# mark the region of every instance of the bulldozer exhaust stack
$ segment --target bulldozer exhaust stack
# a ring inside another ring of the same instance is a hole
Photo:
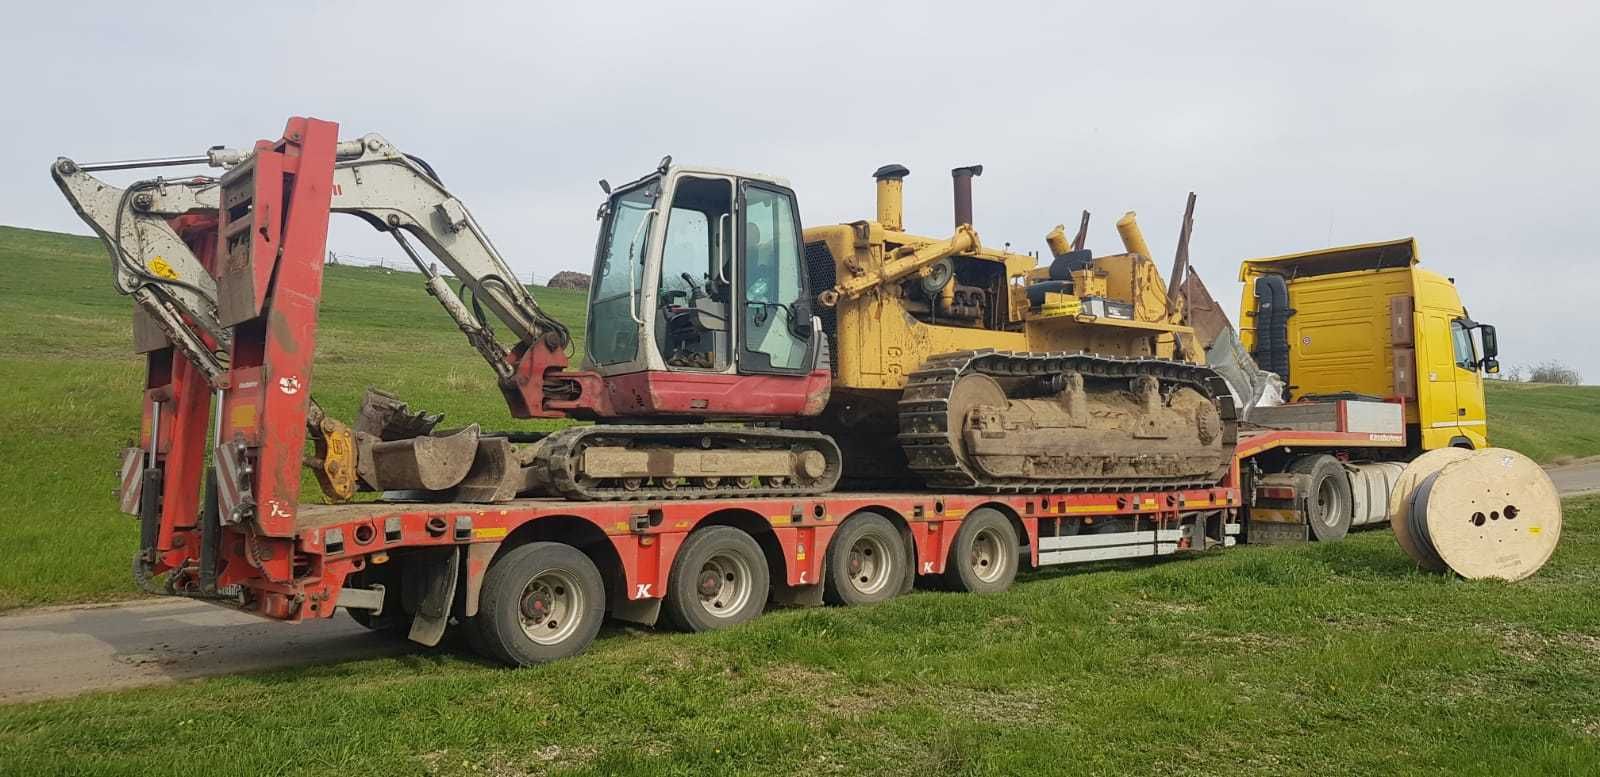
[[[982,164],[952,169],[954,204],[954,225],[958,229],[964,225],[970,227],[973,222],[972,178],[982,174],[983,170]]]

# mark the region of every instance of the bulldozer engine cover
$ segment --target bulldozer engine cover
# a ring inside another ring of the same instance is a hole
[[[1075,354],[1012,353],[982,350],[936,356],[910,376],[900,403],[900,441],[911,467],[929,486],[973,490],[1014,491],[1073,491],[1214,486],[1227,471],[1238,438],[1232,398],[1221,378],[1205,366],[1155,359],[1128,359]]]

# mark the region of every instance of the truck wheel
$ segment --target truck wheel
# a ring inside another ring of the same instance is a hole
[[[877,603],[892,598],[900,593],[904,585],[909,558],[902,535],[889,520],[875,513],[862,513],[848,519],[830,541],[825,558],[825,579],[824,598],[829,604],[852,606]]]
[[[1309,485],[1306,495],[1306,519],[1315,540],[1319,542],[1333,542],[1345,538],[1353,521],[1353,500],[1350,482],[1342,464],[1335,457],[1325,454],[1315,454],[1296,459],[1289,471],[1307,477]]]
[[[752,537],[740,529],[729,526],[712,526],[691,533],[676,555],[669,573],[663,608],[669,622],[681,630],[695,632],[726,628],[751,620],[764,610],[770,587],[769,568],[765,555]]]
[[[944,574],[945,585],[953,590],[976,593],[993,593],[1008,590],[1019,568],[1018,537],[1014,528],[1005,515],[992,508],[980,508],[970,512],[961,524],[952,545]]]
[[[511,665],[524,666],[577,655],[593,641],[604,619],[605,589],[600,573],[588,556],[568,545],[551,542],[534,542],[511,549],[491,564],[481,585],[479,613],[468,623],[479,631],[475,645],[485,650],[489,657]]]

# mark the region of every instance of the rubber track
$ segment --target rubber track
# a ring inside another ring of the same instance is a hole
[[[1237,417],[1231,393],[1222,377],[1206,366],[1153,358],[1122,358],[1073,353],[1029,353],[983,349],[945,354],[931,358],[909,377],[898,406],[901,432],[898,437],[911,467],[929,487],[1009,493],[1124,491],[1146,489],[1203,488],[1215,485],[1228,471],[1237,442]],[[1223,425],[1223,457],[1218,470],[1206,478],[1079,479],[1044,481],[1020,478],[995,479],[967,467],[949,446],[947,432],[949,399],[959,376],[975,372],[996,377],[1037,377],[1069,371],[1100,379],[1130,379],[1143,375],[1154,375],[1165,389],[1176,383],[1192,388],[1216,403]]]
[[[815,432],[764,427],[747,427],[691,424],[687,425],[600,425],[569,428],[549,435],[545,466],[555,491],[562,497],[579,501],[620,501],[771,497],[776,496],[809,496],[829,492],[836,486],[842,470],[842,455],[836,443],[826,435]],[[585,444],[613,444],[668,439],[675,437],[697,441],[710,436],[714,442],[712,449],[751,450],[789,449],[798,444],[806,444],[823,453],[828,462],[828,471],[813,485],[799,488],[792,477],[788,486],[739,488],[730,485],[716,488],[682,486],[672,489],[648,486],[632,491],[619,486],[597,486],[577,481],[579,457]]]

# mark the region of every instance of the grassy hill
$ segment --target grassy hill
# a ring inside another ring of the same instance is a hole
[[[1556,463],[1600,454],[1600,386],[1566,386],[1485,381],[1489,417],[1490,440],[1496,445],[1520,451],[1541,462]]]
[[[131,302],[113,291],[108,257],[97,239],[0,226],[0,369],[6,394],[0,405],[0,549],[0,610],[24,605],[96,600],[134,596],[127,573],[137,533],[133,519],[116,511],[114,495],[118,451],[137,433],[144,360],[131,353]],[[367,385],[387,388],[418,407],[446,413],[447,421],[476,422],[503,428],[513,424],[490,371],[435,301],[423,291],[419,274],[349,267],[328,267],[312,393],[328,412],[351,420]],[[535,297],[581,338],[585,299],[582,293],[538,288]]]
[[[0,227],[0,374],[5,376],[6,401],[0,404],[0,544],[7,562],[0,565],[0,610],[27,605],[99,600],[134,596],[127,571],[137,532],[134,520],[117,512],[113,496],[117,455],[137,430],[143,361],[131,353],[129,327],[131,302],[112,291],[107,255],[93,238]],[[510,419],[490,372],[412,273],[332,266],[327,270],[313,394],[329,412],[350,419],[366,386],[385,387],[417,406],[444,412],[452,422],[479,422],[489,427],[532,426]],[[1600,454],[1600,425],[1594,422],[1600,387],[1544,387],[1492,383],[1489,398],[1491,439],[1544,460]],[[584,316],[583,294],[538,288],[534,295],[581,338]]]

